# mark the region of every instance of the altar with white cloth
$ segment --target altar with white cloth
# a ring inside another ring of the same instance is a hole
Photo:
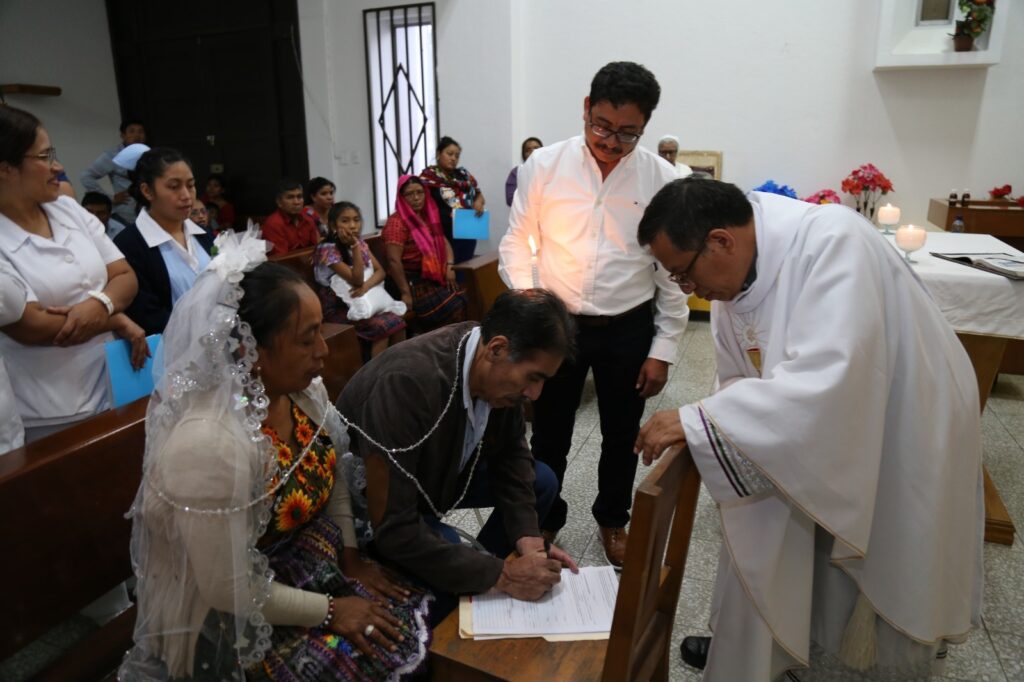
[[[930,252],[949,253],[1005,253],[1017,258],[1024,258],[1024,253],[990,235],[960,233],[928,232],[924,248],[911,254],[913,269],[922,280],[967,350],[978,378],[981,407],[985,405],[1009,339],[1024,339],[1024,281],[1017,281],[965,265],[934,257]],[[986,541],[1012,545],[1015,528],[992,480],[985,470]],[[889,235],[888,241],[898,250],[893,237]]]

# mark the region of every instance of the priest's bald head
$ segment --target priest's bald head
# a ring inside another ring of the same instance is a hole
[[[654,256],[669,274],[669,279],[680,286],[685,293],[694,293],[708,300],[731,300],[740,294],[752,282],[756,248],[753,212],[751,204],[735,185],[709,179],[689,177],[666,184],[650,202],[638,226],[638,241],[649,248]]]

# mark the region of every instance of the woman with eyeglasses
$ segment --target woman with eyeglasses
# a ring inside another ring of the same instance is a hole
[[[25,285],[26,305],[19,319],[0,328],[0,353],[8,360],[17,410],[25,425],[25,442],[31,442],[111,407],[106,372],[104,344],[116,335],[131,341],[133,366],[142,367],[148,354],[144,331],[123,313],[138,292],[137,278],[123,256],[107,236],[100,221],[70,198],[60,195],[58,176],[63,170],[46,130],[34,115],[12,107],[0,106],[0,260],[5,261]]]
[[[473,257],[477,240],[459,239],[453,237],[453,218],[455,210],[472,208],[478,217],[484,212],[485,200],[475,177],[465,168],[459,165],[462,148],[454,139],[444,135],[439,142],[436,149],[436,164],[428,167],[421,172],[420,177],[430,192],[432,200],[437,206],[444,235],[451,243],[455,263],[460,263]]]
[[[428,197],[423,181],[416,176],[404,175],[399,180],[394,214],[389,217],[381,233],[386,247],[388,272],[397,285],[402,300],[413,314],[417,330],[423,332],[466,319],[466,300],[464,292],[456,283],[451,245],[444,235],[437,205]]]

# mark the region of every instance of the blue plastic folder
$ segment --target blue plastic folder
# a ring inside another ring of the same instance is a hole
[[[486,209],[479,218],[473,209],[455,209],[453,215],[453,237],[459,239],[466,239],[487,240],[489,236],[489,221],[490,213]]]
[[[128,341],[121,339],[112,340],[105,344],[108,376],[111,385],[114,407],[120,407],[152,393],[154,386],[152,367],[157,347],[161,338],[160,333],[146,337],[151,357],[148,358],[143,368],[137,371],[131,366],[131,347]]]

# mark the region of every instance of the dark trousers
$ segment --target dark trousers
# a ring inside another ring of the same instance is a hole
[[[503,559],[514,551],[516,538],[509,538],[505,530],[502,512],[496,506],[477,537],[478,542],[493,555]],[[558,481],[550,468],[542,462],[535,462],[535,476],[534,489],[538,521],[542,526],[558,491]],[[457,508],[461,509],[495,507],[495,499],[485,463],[481,463],[478,467],[465,497]],[[458,604],[458,596],[450,593],[435,592],[435,602],[431,605],[430,618],[432,626],[439,624]],[[460,537],[454,529],[431,515],[423,516],[425,522],[444,539],[454,544],[461,543]]]
[[[542,525],[542,529],[557,532],[566,524],[568,505],[561,495],[576,416],[588,370],[593,370],[599,413],[602,438],[598,477],[598,494],[592,506],[592,513],[600,526],[618,528],[627,525],[632,499],[632,487],[638,459],[633,450],[645,403],[636,390],[637,378],[649,352],[654,333],[653,312],[651,305],[644,305],[617,318],[590,318],[578,315],[577,348],[575,362],[563,364],[557,375],[546,382],[539,399],[534,402],[531,447],[535,458],[551,467],[559,481],[558,496]]]

